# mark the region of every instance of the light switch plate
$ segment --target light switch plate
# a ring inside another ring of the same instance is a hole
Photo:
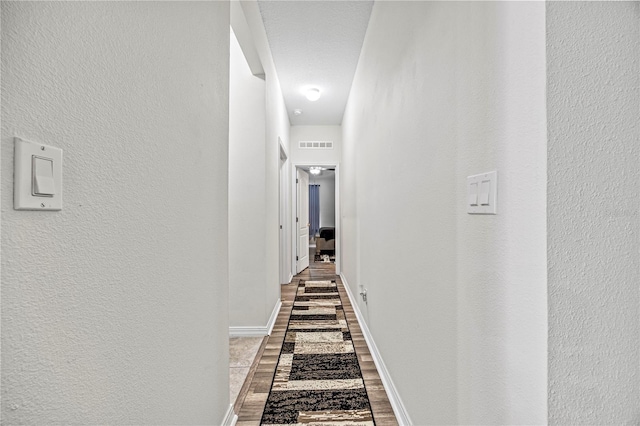
[[[472,214],[497,214],[497,171],[493,171],[467,177],[467,213]]]
[[[63,154],[62,149],[38,143],[28,141],[15,137],[14,142],[14,210],[62,210],[62,166]],[[40,186],[45,182],[47,189],[46,193],[53,193],[49,195],[37,195],[43,190],[35,187],[37,180],[34,168],[36,163],[43,160],[52,162],[52,176],[46,176],[44,181],[40,180]]]

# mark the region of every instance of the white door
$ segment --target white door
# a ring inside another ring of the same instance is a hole
[[[297,238],[297,251],[296,255],[297,263],[297,274],[309,266],[309,179],[309,175],[301,169],[297,169],[297,216],[296,220]]]

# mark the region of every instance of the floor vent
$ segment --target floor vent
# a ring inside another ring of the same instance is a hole
[[[333,141],[299,141],[299,148],[302,149],[333,149]]]

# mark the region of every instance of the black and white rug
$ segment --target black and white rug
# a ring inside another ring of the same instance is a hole
[[[261,421],[261,425],[354,425],[369,426],[375,424],[367,394],[337,286],[335,281],[300,281],[274,378]]]

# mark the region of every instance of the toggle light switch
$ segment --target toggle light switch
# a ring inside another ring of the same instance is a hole
[[[35,196],[41,196],[52,197],[55,193],[55,184],[53,174],[53,160],[50,158],[45,158],[36,156],[32,156],[32,169],[33,173],[32,190],[32,194]]]
[[[16,137],[14,148],[14,210],[61,210],[63,189],[62,184],[62,164],[63,154],[61,149],[43,144],[27,141]]]

